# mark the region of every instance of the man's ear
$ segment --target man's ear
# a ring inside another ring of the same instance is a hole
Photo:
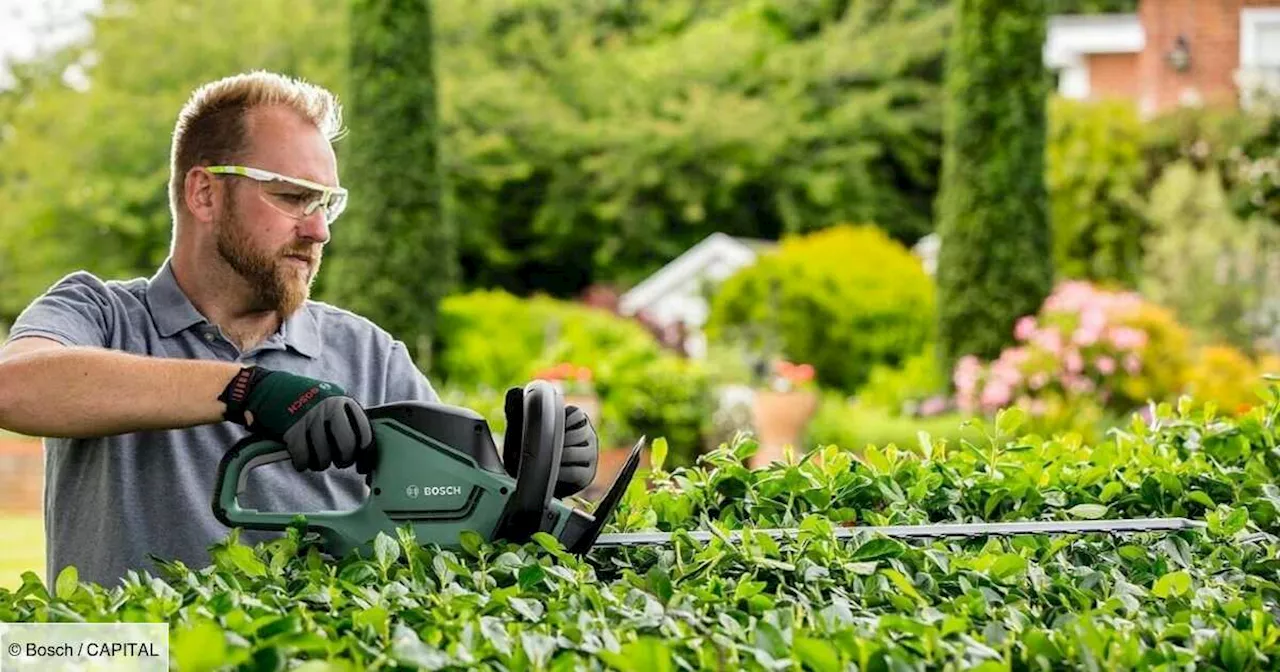
[[[193,167],[186,172],[183,189],[185,205],[197,221],[206,222],[212,221],[215,217],[215,204],[217,200],[217,186],[211,174],[198,167]]]

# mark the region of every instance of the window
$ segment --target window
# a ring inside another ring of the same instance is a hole
[[[1248,107],[1265,95],[1280,96],[1280,8],[1246,8],[1241,10],[1240,55],[1240,67],[1237,77],[1242,106]]]

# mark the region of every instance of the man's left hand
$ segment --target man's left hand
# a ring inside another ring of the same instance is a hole
[[[564,441],[562,452],[561,466],[554,494],[555,498],[562,498],[581,492],[593,482],[596,474],[599,451],[598,437],[588,415],[580,407],[570,404],[565,407],[566,415]]]

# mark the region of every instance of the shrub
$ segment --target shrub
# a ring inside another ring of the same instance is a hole
[[[439,371],[442,383],[452,396],[446,400],[463,406],[462,399],[501,413],[501,393],[508,387],[522,385],[534,377],[558,378],[565,367],[591,372],[591,386],[601,400],[600,418],[592,418],[604,448],[636,440],[642,434],[651,439],[666,437],[679,460],[690,460],[701,451],[705,426],[712,413],[712,374],[708,367],[667,352],[642,325],[604,310],[542,296],[523,299],[502,291],[487,290],[452,296],[442,302]]]
[[[1149,215],[1153,229],[1146,241],[1147,249],[1141,291],[1153,301],[1173,309],[1179,320],[1197,332],[1202,342],[1225,342],[1250,352],[1258,336],[1271,333],[1280,322],[1267,303],[1273,285],[1280,281],[1280,239],[1272,224],[1259,220],[1241,220],[1232,213],[1216,167],[1198,171],[1187,161],[1178,161],[1167,168],[1151,193]]]
[[[867,383],[857,394],[858,403],[882,409],[892,414],[919,415],[934,415],[943,408],[938,406],[939,398],[948,391],[948,379],[943,376],[936,357],[937,346],[931,343],[920,352],[909,357],[902,366],[896,367],[880,364],[873,368]]]
[[[645,360],[658,356],[661,349],[656,340],[640,325],[602,310],[542,296],[524,299],[499,290],[478,290],[448,297],[442,303],[438,334],[439,354],[432,373],[441,379],[463,385],[499,388],[523,384],[537,371],[562,362],[569,362],[595,370],[607,359]]]
[[[1141,275],[1143,233],[1145,229],[1144,203],[1141,192],[1144,170],[1142,151],[1143,124],[1134,106],[1126,101],[1084,102],[1055,97],[1050,106],[1050,124],[1046,163],[1046,183],[1050,197],[1055,270],[1059,278],[1073,278],[1135,287]]]
[[[750,342],[753,347],[777,349],[768,355],[813,364],[819,383],[852,393],[864,384],[875,364],[899,365],[932,339],[934,299],[932,283],[917,256],[873,226],[840,225],[804,236],[785,238],[777,249],[725,280],[712,296],[706,329],[710,339]]]
[[[972,356],[962,358],[954,373],[957,406],[964,412],[990,415],[1011,404],[1019,405],[1050,429],[1086,429],[1105,419],[1105,411],[1124,414],[1152,400],[1163,401],[1181,392],[1190,345],[1186,333],[1165,310],[1147,303],[1135,293],[1100,290],[1082,280],[1062,283],[1034,316],[1025,316],[1018,321],[1013,336],[1017,344],[1002,351],[997,359],[987,364]]]

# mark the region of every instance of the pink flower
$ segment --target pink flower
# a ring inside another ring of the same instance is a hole
[[[1032,390],[1039,390],[1049,383],[1050,377],[1048,373],[1042,371],[1034,374],[1029,378],[1029,383]]]
[[[1060,355],[1063,346],[1060,332],[1056,330],[1045,329],[1036,332],[1032,338],[1032,342],[1037,346],[1044,349],[1054,356]]]
[[[1141,368],[1141,361],[1135,354],[1130,354],[1125,357],[1124,364],[1125,370],[1130,374],[1137,374]]]
[[[1116,367],[1116,362],[1112,357],[1106,356],[1101,356],[1095,362],[1095,366],[1099,372],[1105,375],[1109,375],[1115,371]]]
[[[1108,335],[1111,342],[1116,348],[1123,350],[1137,350],[1143,348],[1147,343],[1148,339],[1147,335],[1144,331],[1128,327],[1115,327],[1110,329]]]
[[[1014,334],[1016,339],[1020,341],[1025,341],[1031,337],[1036,331],[1036,320],[1034,316],[1024,316],[1016,322]]]
[[[1074,374],[1082,372],[1084,368],[1084,361],[1079,351],[1073,349],[1067,352],[1065,359],[1065,365],[1068,371]]]
[[[967,355],[958,360],[953,377],[953,381],[957,389],[968,392],[973,390],[982,372],[982,366],[977,357],[971,355]]]
[[[1081,313],[1081,317],[1080,328],[1088,333],[1098,334],[1105,328],[1107,320],[1106,310],[1101,306],[1094,305],[1088,308]]]
[[[997,379],[988,382],[983,391],[981,401],[982,405],[989,409],[995,409],[1005,406],[1010,401],[1012,393],[1010,386],[1003,382]]]
[[[946,410],[947,403],[944,397],[940,396],[935,396],[923,401],[918,412],[924,416],[933,416],[941,413]]]
[[[1076,345],[1082,347],[1087,347],[1097,342],[1100,332],[1096,330],[1092,330],[1081,327],[1074,331],[1072,337],[1072,342]]]

